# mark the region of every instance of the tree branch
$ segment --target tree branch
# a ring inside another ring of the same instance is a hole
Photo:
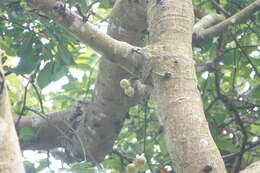
[[[72,115],[71,110],[67,111],[64,111],[51,113],[44,116],[47,120],[47,121],[39,116],[22,116],[22,117],[19,124],[19,129],[27,128],[32,129],[32,131],[36,132],[35,136],[28,140],[29,139],[26,140],[20,139],[21,147],[24,150],[28,149],[33,150],[47,150],[59,147],[62,147],[62,143],[61,138],[65,138],[68,136],[63,136],[63,135],[60,131],[56,130],[59,129],[63,132],[69,131],[68,130],[68,128],[64,122],[67,121],[66,118],[68,119]],[[14,116],[14,121],[16,122],[18,118],[17,116]],[[50,121],[53,125],[49,124]]]
[[[222,33],[228,30],[231,26],[239,23],[250,16],[254,13],[260,9],[260,0],[257,0],[236,14],[221,22],[206,29],[202,27],[201,28],[199,33],[197,28],[196,31],[198,32],[194,33],[197,36],[195,37],[196,41],[200,41],[212,38],[212,37],[217,36]]]
[[[119,65],[127,71],[134,74],[136,73],[136,67],[140,61],[138,61],[137,56],[133,56],[138,53],[139,48],[131,45],[125,42],[119,41],[103,33],[97,29],[91,24],[84,21],[81,17],[71,10],[66,8],[64,2],[57,0],[44,0],[46,1],[38,0],[23,0],[27,2],[34,8],[41,11],[61,25],[68,30],[75,36],[79,39],[84,43],[88,45],[94,49],[98,52],[104,55],[111,61]]]
[[[204,34],[202,33],[206,31],[204,30],[219,23],[225,20],[225,17],[222,16],[217,14],[209,14],[203,17],[194,25],[193,30],[193,41],[196,42],[201,41],[201,34]]]

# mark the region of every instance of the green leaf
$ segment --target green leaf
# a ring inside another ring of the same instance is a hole
[[[163,153],[167,153],[168,152],[166,142],[165,144],[165,139],[164,141],[162,135],[161,138],[160,136],[161,140],[159,140],[159,144],[161,152]]]
[[[27,173],[36,173],[39,171],[36,171],[36,170],[33,163],[32,163],[28,161],[24,161],[24,165],[26,172]]]
[[[218,112],[214,117],[215,121],[219,124],[225,123],[224,122],[226,118],[226,114],[223,112]]]
[[[36,168],[37,172],[39,172],[44,169],[48,167],[49,163],[48,159],[41,159],[39,162],[40,165]]]
[[[215,140],[216,143],[219,148],[225,150],[233,152],[237,152],[238,150],[234,144],[229,140],[218,137],[216,137]]]
[[[63,64],[62,64],[59,62],[55,62],[54,65],[54,74],[52,76],[52,80],[55,81],[66,75],[66,74],[68,70],[67,71],[67,66]]]
[[[53,74],[53,65],[52,63],[48,63],[44,66],[43,70],[40,71],[38,76],[37,79],[37,83],[40,88],[44,88],[45,87],[52,81],[52,77],[51,77]]]
[[[213,125],[212,126],[210,122],[209,125],[210,132],[214,139],[218,134],[217,130]],[[207,115],[207,117],[208,117],[208,116]]]
[[[109,0],[100,0],[100,4],[99,7],[102,8],[106,9],[111,8],[111,6]]]
[[[232,65],[234,62],[234,51],[229,51],[229,52],[224,54],[223,59],[223,63],[226,65]]]
[[[91,165],[89,163],[83,162],[85,163],[77,163],[72,165],[71,170],[72,171],[76,173],[94,173],[95,171],[95,169],[90,167]]]
[[[57,58],[58,56],[59,60],[62,60],[66,65],[70,65],[74,64],[74,61],[71,54],[67,49],[66,47],[62,46],[58,46]]]
[[[258,98],[259,100],[260,96],[260,85],[258,85],[253,91],[253,96],[254,98]]]
[[[260,65],[260,57],[253,57],[252,60],[254,65],[259,67]]]
[[[19,134],[20,139],[22,139],[24,141],[29,141],[33,139],[36,135],[32,128],[22,128],[20,131],[20,136]]]
[[[0,49],[4,50],[7,55],[11,56],[15,56],[15,50],[8,44],[10,44],[9,40],[7,43],[6,39],[4,42],[4,40],[0,40]]]
[[[258,125],[253,124],[251,125],[250,126],[250,131],[253,133],[260,134],[260,126]]]
[[[36,54],[34,54],[33,48],[33,44],[35,40],[35,37],[33,33],[31,32],[30,32],[26,34],[25,37],[17,51],[17,55],[21,58],[20,59],[19,63],[15,70],[17,73],[22,74],[27,74],[31,73],[38,63],[40,59],[39,58]]]
[[[111,168],[116,170],[120,170],[121,169],[120,164],[120,159],[107,159],[109,160],[105,160],[103,163],[104,166],[111,169]]]
[[[43,88],[50,84],[50,83],[59,79],[65,75],[67,71],[67,70],[66,66],[59,64],[61,63],[55,62],[49,63],[47,63],[44,67],[39,73],[38,77],[37,78],[37,83],[40,88]]]

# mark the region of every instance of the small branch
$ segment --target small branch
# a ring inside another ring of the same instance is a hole
[[[32,81],[31,84],[33,87],[38,98],[41,110],[42,113],[44,113],[44,108],[42,98],[40,93],[38,89],[34,83]]]
[[[90,13],[101,21],[99,21],[100,23],[104,22],[108,22],[108,17],[104,18],[98,14],[91,10],[88,12]]]
[[[226,17],[229,17],[230,16],[229,12],[228,12],[219,5],[215,0],[211,0],[212,3],[215,9],[222,12]]]
[[[205,110],[205,114],[207,114],[207,113],[218,100],[220,98],[216,97],[209,105]]]
[[[38,65],[37,70],[34,71],[32,75],[30,75],[29,79],[28,77],[24,75],[20,75],[28,81],[28,84],[27,85],[30,83],[34,89],[37,97],[38,98],[42,114],[43,112],[44,114],[44,108],[42,98],[40,93],[36,85],[34,84],[35,80],[36,73],[38,72],[38,68],[39,67]]]
[[[133,159],[128,157],[124,155],[118,151],[117,150],[113,150],[112,153],[118,156],[124,160],[125,160],[130,163],[132,163],[134,160]]]
[[[231,173],[235,173],[239,170],[244,152],[247,142],[248,138],[248,133],[247,135],[246,129],[242,120],[237,110],[236,111],[236,107],[230,99],[226,96],[221,93],[220,86],[220,81],[218,72],[215,72],[215,85],[217,93],[217,94],[219,98],[224,104],[227,109],[233,112],[234,112],[235,123],[240,127],[240,130],[243,135],[242,142],[240,149],[240,151],[238,155],[237,155],[232,167]]]
[[[238,46],[242,53],[246,58],[250,65],[251,65],[255,72],[259,79],[260,77],[260,73],[258,71],[257,66],[253,64],[253,63],[249,57],[240,44],[233,34],[231,32],[231,37],[232,35],[234,42],[235,40],[236,45]]]
[[[250,16],[256,12],[260,9],[260,0],[257,0],[236,14],[223,21],[220,23],[213,26],[198,33],[196,33],[196,39],[197,41],[202,40],[206,40],[212,38],[212,37],[217,36],[231,28],[231,26],[239,23]]]
[[[201,35],[205,30],[206,29],[215,25],[225,20],[225,17],[222,16],[217,14],[209,14],[207,15],[202,18],[194,25],[193,30],[193,42],[194,40],[195,44],[197,44],[201,41],[200,38]]]
[[[195,24],[193,28],[193,31],[196,35],[196,31],[197,33],[199,29],[200,30],[206,29],[225,20],[225,17],[222,16],[217,14],[209,14],[205,16]],[[199,34],[198,32],[197,34]]]
[[[207,71],[210,72],[214,72],[220,69],[223,65],[221,65],[217,62],[213,61],[212,62],[208,62],[197,64],[196,63],[195,69],[196,67],[196,72],[203,72]]]
[[[19,127],[19,124],[22,117],[25,111],[26,102],[27,98],[28,89],[29,83],[29,81],[28,81],[25,87],[24,92],[23,102],[21,113],[20,111],[19,116],[15,124],[15,127],[17,130],[18,137],[19,135],[19,129],[18,131]]]
[[[236,46],[238,47],[229,48],[225,49],[225,53],[226,52],[237,49],[244,48],[256,48],[260,46],[260,45],[247,45],[243,46],[241,45],[240,47]]]
[[[242,144],[241,143],[240,153],[236,158],[232,167],[231,173],[236,173],[239,169],[240,168],[243,155],[246,145],[248,137],[247,133],[242,120],[241,119],[239,114],[237,110],[232,106],[230,109],[231,110],[234,112],[235,116],[235,121],[237,125],[239,125],[241,131],[243,135]]]
[[[98,0],[93,1],[90,5],[89,5],[87,10],[86,11],[87,14],[89,11],[89,9],[90,11],[93,6],[94,5],[98,2],[100,1]]]
[[[235,157],[240,154],[241,154],[241,152],[245,153],[246,152],[256,147],[257,148],[259,148],[260,144],[260,141],[259,141],[252,143],[248,143],[243,151],[240,151],[235,153],[228,154],[223,156],[223,159],[229,159]]]

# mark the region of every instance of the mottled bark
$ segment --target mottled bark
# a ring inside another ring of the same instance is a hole
[[[23,163],[18,140],[16,132],[14,126],[11,111],[10,103],[9,99],[4,78],[4,75],[1,64],[0,64],[0,171],[2,173],[24,173]],[[0,63],[1,63],[1,60],[3,52],[0,49]]]
[[[148,24],[150,33],[151,51],[151,60],[154,65],[152,76],[154,88],[152,95],[160,121],[164,128],[166,142],[173,164],[174,168],[177,173],[202,173],[206,169],[212,169],[211,173],[222,173],[226,172],[224,164],[219,151],[212,138],[204,115],[202,101],[197,86],[197,81],[194,64],[192,57],[192,42],[193,20],[194,20],[192,3],[191,0],[164,0],[159,2],[155,0],[151,0],[148,7]],[[164,74],[169,74],[167,79]]]

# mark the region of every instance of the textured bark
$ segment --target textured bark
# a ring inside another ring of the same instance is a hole
[[[5,84],[4,79],[4,74],[2,70],[1,63],[0,65],[0,154],[0,172],[3,173],[24,173],[23,163],[18,140],[14,126],[11,112],[9,98]],[[0,52],[0,62],[1,62],[2,54],[1,49]]]
[[[200,95],[197,86],[197,81],[194,64],[192,57],[192,39],[193,21],[194,19],[191,0],[168,0],[158,1],[154,0],[149,2],[148,11],[148,23],[151,41],[151,58],[154,65],[152,74],[154,89],[152,94],[154,103],[159,116],[160,121],[164,128],[166,142],[173,164],[174,168],[177,173],[201,173],[208,169],[212,169],[211,173],[226,173],[225,167],[219,151],[211,136],[204,113]],[[169,74],[167,79],[164,74]]]
[[[240,173],[259,173],[260,171],[260,161],[257,161],[253,163],[244,169],[239,172]]]
[[[136,95],[131,98],[124,95],[123,90],[119,85],[120,80],[124,78],[129,78],[131,75],[117,65],[111,62],[109,57],[103,57],[100,63],[99,72],[93,93],[91,102],[88,107],[88,111],[84,114],[79,127],[78,130],[80,136],[86,136],[84,143],[86,143],[86,149],[87,153],[90,157],[90,160],[99,161],[103,159],[105,155],[111,152],[114,143],[122,126],[124,118],[128,111],[128,109],[139,101],[139,97]],[[135,3],[130,1],[118,1],[113,9],[111,19],[109,23],[108,32],[109,35],[119,40],[128,42],[133,45],[139,46],[143,44],[142,37],[143,33],[142,32],[145,25],[145,17],[138,11],[143,8],[142,4]],[[80,148],[75,145],[74,151],[77,151],[76,155],[82,155]],[[129,8],[130,5],[133,8]]]

